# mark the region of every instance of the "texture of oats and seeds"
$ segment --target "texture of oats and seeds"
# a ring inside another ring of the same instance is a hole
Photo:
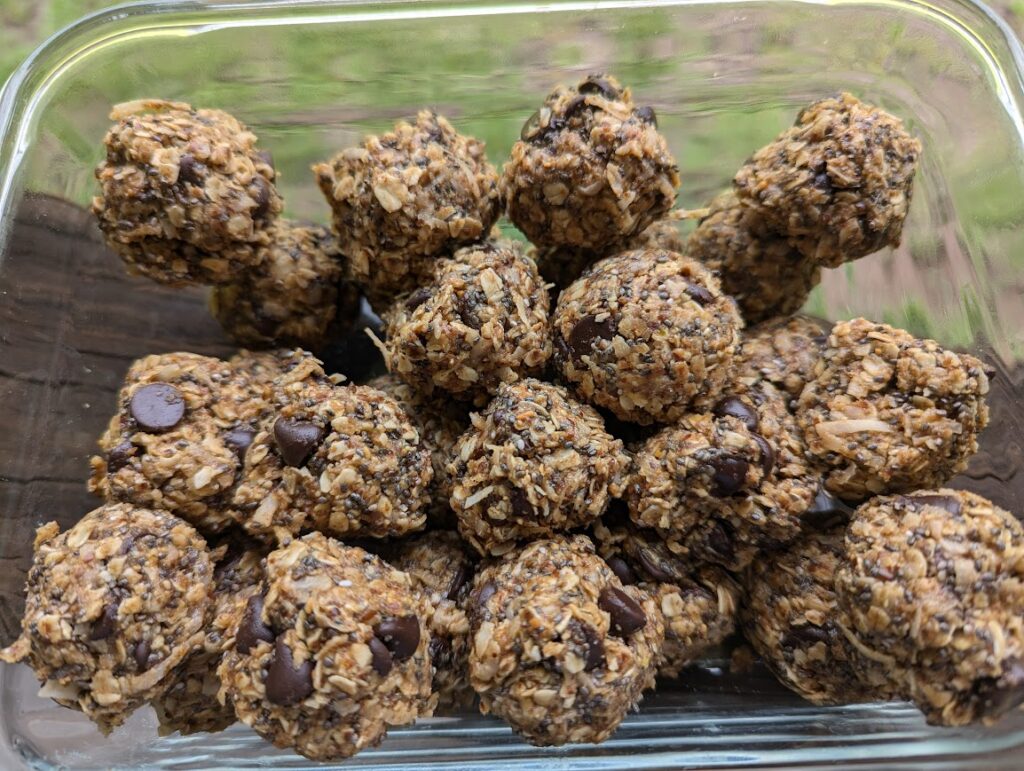
[[[222,283],[236,281],[258,262],[259,248],[268,242],[266,229],[283,208],[274,184],[276,174],[269,154],[256,148],[256,136],[232,116],[219,110],[194,109],[187,104],[160,100],[142,100],[116,106],[110,116],[116,122],[104,138],[106,157],[95,171],[102,190],[91,205],[109,246],[122,257],[129,270],[165,284]]]
[[[759,211],[742,205],[731,191],[716,197],[709,206],[709,212],[699,223],[688,239],[684,253],[699,261],[719,278],[723,291],[735,299],[747,323],[757,323],[772,316],[792,314],[801,308],[812,290],[821,280],[821,265],[803,254],[788,240],[768,227]]]
[[[845,557],[836,574],[835,587],[840,607],[850,618],[851,637],[863,654],[885,666],[905,697],[912,699],[931,724],[962,725],[977,722],[991,723],[1024,702],[1024,529],[1016,518],[980,496],[961,491],[937,489],[871,499],[858,509],[845,535]]]
[[[211,311],[230,338],[238,344],[256,347],[293,346],[316,350],[322,347],[330,337],[337,337],[351,331],[360,310],[359,290],[345,278],[346,264],[333,236],[323,227],[280,220],[267,228],[268,243],[257,250],[257,262],[232,282],[213,287],[210,297]]]
[[[516,541],[541,538],[587,525],[603,513],[611,497],[620,494],[629,461],[621,442],[607,433],[600,415],[593,408],[576,402],[562,387],[527,378],[514,384],[503,384],[484,412],[472,414],[472,425],[457,442],[449,468],[453,483],[451,501],[461,535],[483,555],[500,555],[514,548]]]
[[[284,543],[300,533],[316,530],[343,538],[399,536],[423,528],[433,472],[428,451],[422,446],[417,429],[394,399],[368,386],[341,386],[336,377],[327,376],[318,360],[297,350],[272,385],[271,409],[260,425],[245,456],[242,480],[232,495],[231,507],[242,527],[252,536],[264,541]]]
[[[788,317],[775,317],[743,331],[740,349],[735,357],[732,378],[739,383],[751,386],[762,378],[794,398],[799,396],[807,382],[814,378],[815,370],[828,338],[829,324],[802,314]]]
[[[98,443],[102,454],[91,458],[90,490],[104,499],[168,511],[189,521],[204,533],[217,533],[235,521],[228,501],[242,470],[240,446],[268,408],[269,389],[258,368],[252,373],[215,358],[189,353],[171,353],[144,357],[131,364],[118,397],[118,409]]]
[[[476,560],[457,533],[450,530],[433,530],[395,543],[383,556],[397,569],[408,574],[413,583],[427,599],[432,609],[430,624],[431,639],[429,649],[434,670],[433,691],[438,697],[437,709],[451,711],[472,706],[476,694],[468,684],[469,624],[466,606],[476,568]]]
[[[599,261],[586,270],[580,278],[560,294],[552,319],[555,370],[582,400],[608,410],[621,420],[643,424],[674,422],[686,413],[696,399],[711,400],[725,387],[743,323],[733,300],[723,293],[716,278],[700,264],[671,251],[656,248],[628,251]]]
[[[459,437],[470,427],[469,406],[455,400],[445,400],[426,397],[409,385],[389,373],[370,380],[367,385],[385,393],[397,402],[418,431],[421,445],[429,453],[433,475],[428,492],[427,518],[430,527],[454,528],[456,520],[451,510],[450,501],[453,481],[447,467],[452,458],[452,451]]]
[[[232,640],[217,672],[222,683],[221,698],[231,701],[239,719],[277,747],[290,748],[310,759],[327,761],[345,758],[381,742],[389,726],[402,725],[431,714],[436,698],[431,695],[430,624],[432,609],[426,598],[416,591],[409,576],[359,548],[344,545],[320,533],[311,533],[268,555],[265,576],[261,591],[249,598],[238,616]]]
[[[752,209],[769,229],[786,237],[801,252],[822,267],[836,267],[889,246],[898,246],[911,199],[913,181],[921,146],[897,118],[846,93],[818,100],[800,112],[794,125],[755,153],[733,177],[734,192],[744,207]]]
[[[623,512],[607,514],[593,526],[592,531],[598,553],[625,586],[636,585],[652,597],[655,610],[661,616],[665,631],[665,640],[660,652],[657,675],[664,678],[674,678],[711,648],[720,644],[735,631],[741,593],[739,585],[725,570],[713,565],[693,566],[670,551],[656,532],[634,526]]]
[[[927,339],[917,339],[905,331],[859,318],[835,324],[813,377],[799,397],[795,414],[813,460],[827,469],[826,484],[829,491],[847,500],[860,501],[874,495],[941,485],[966,467],[968,459],[977,451],[977,436],[988,423],[989,413],[985,399],[990,386],[981,361],[968,354],[956,354]]]
[[[488,242],[458,249],[450,259],[437,259],[432,277],[410,294],[400,296],[386,313],[386,339],[382,348],[389,371],[426,395],[443,393],[484,406],[499,385],[541,374],[551,352],[548,318],[549,295],[533,261],[513,242]]]
[[[639,701],[642,691],[653,686],[664,630],[653,600],[636,586],[624,586],[605,562],[595,554],[592,542],[584,536],[559,536],[552,539],[534,541],[483,568],[476,577],[469,601],[472,642],[469,657],[469,681],[480,697],[481,711],[499,716],[530,743],[541,746],[560,745],[569,742],[599,742],[609,737],[625,716]]]
[[[211,601],[203,629],[204,639],[201,647],[188,656],[171,674],[164,692],[152,701],[159,723],[159,731],[162,736],[176,732],[186,735],[202,732],[220,732],[237,721],[230,698],[223,703],[218,698],[221,682],[216,672],[222,656],[234,633],[233,629],[248,599],[259,591],[263,576],[263,561],[265,554],[255,543],[230,537],[213,549],[214,554],[221,553],[214,568]]]
[[[509,217],[536,247],[566,247],[573,250],[590,250],[600,255],[621,247],[673,208],[679,181],[676,164],[657,128],[654,111],[649,107],[636,107],[629,92],[610,76],[592,75],[573,87],[558,86],[546,99],[541,108],[526,123],[503,170],[501,186]]]
[[[0,653],[0,661],[28,663],[42,684],[40,695],[83,712],[107,735],[136,709],[165,691],[174,668],[203,644],[203,626],[210,601],[213,569],[206,544],[190,524],[166,512],[137,508],[124,504],[108,504],[91,512],[62,534],[54,521],[37,530],[32,564],[26,580],[26,605],[19,639]]]
[[[398,293],[412,291],[432,275],[434,259],[450,254],[455,248],[485,239],[501,212],[497,172],[486,160],[484,142],[459,134],[446,119],[428,111],[420,111],[414,124],[399,122],[390,133],[367,137],[361,146],[345,149],[330,161],[314,165],[314,173],[333,214],[333,222],[342,252],[350,259],[350,275],[378,311],[384,310]]]
[[[838,605],[834,589],[835,574],[843,559],[845,525],[820,533],[808,533],[782,551],[755,560],[744,573],[744,603],[740,614],[744,634],[760,657],[784,685],[815,704],[841,704],[885,700],[898,695],[884,666],[876,660],[865,655],[848,639],[849,619]]]
[[[806,513],[815,500],[821,477],[805,460],[805,446],[792,416],[788,412],[785,397],[765,380],[750,387],[735,386],[705,412],[691,413],[646,441],[635,453],[633,470],[624,495],[634,523],[658,531],[670,551],[692,563],[713,563],[735,571],[747,566],[760,549],[779,548],[799,537]]]

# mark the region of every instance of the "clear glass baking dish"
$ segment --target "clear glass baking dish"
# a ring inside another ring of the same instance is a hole
[[[326,209],[309,171],[310,164],[428,104],[450,117],[460,129],[486,139],[492,160],[500,163],[536,104],[553,83],[599,69],[614,72],[655,108],[683,171],[682,207],[696,207],[725,185],[744,157],[786,125],[804,102],[846,88],[905,117],[924,144],[923,162],[903,246],[829,273],[807,308],[830,319],[865,314],[985,355],[997,365],[993,421],[969,475],[957,481],[1020,513],[1024,492],[1021,401],[1024,387],[1024,137],[1021,46],[986,7],[956,0],[691,1],[500,3],[151,2],[104,11],[51,38],[4,86],[0,109],[0,643],[16,636],[34,527],[53,518],[67,526],[94,505],[85,490],[87,459],[112,407],[113,394],[130,360],[147,353],[184,349],[220,355],[230,348],[205,309],[203,292],[171,290],[124,275],[117,260],[104,250],[87,211],[110,104],[154,95],[227,109],[245,120],[273,152],[291,216],[326,220]],[[929,728],[912,708],[899,704],[816,709],[784,691],[760,668],[750,675],[731,675],[725,658],[711,658],[675,683],[664,683],[605,745],[542,749],[527,746],[496,721],[475,715],[435,718],[391,733],[384,745],[345,763],[344,767],[498,769],[850,768],[1009,769],[1022,767],[1024,713],[1018,712],[991,729]],[[143,710],[106,740],[84,718],[36,696],[37,685],[26,667],[0,666],[0,768],[306,768],[301,757],[274,750],[240,725],[220,735],[156,738],[154,715]],[[339,369],[358,370],[370,354],[358,344],[336,352]]]

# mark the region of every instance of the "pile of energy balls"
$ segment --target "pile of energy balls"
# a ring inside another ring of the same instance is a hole
[[[151,355],[131,365],[93,465],[90,487],[105,502],[64,533],[52,522],[38,530],[21,637],[0,658],[29,663],[43,684],[41,694],[87,714],[106,734],[144,703],[155,707],[163,732],[219,731],[239,720],[271,742],[317,760],[339,759],[380,743],[388,727],[475,704],[536,745],[603,741],[659,678],[680,678],[708,650],[739,632],[784,684],[816,704],[905,699],[936,725],[992,722],[1024,701],[1024,531],[1015,517],[977,495],[942,487],[968,464],[988,419],[988,375],[982,361],[884,324],[857,318],[830,326],[796,313],[825,270],[899,243],[921,146],[898,119],[845,93],[812,103],[780,136],[753,154],[684,241],[673,212],[680,177],[655,116],[612,77],[600,75],[552,92],[525,125],[501,174],[487,162],[483,145],[427,110],[313,168],[333,215],[333,229],[284,220],[272,160],[245,126],[223,112],[152,100],[116,108],[93,208],[107,241],[133,272],[169,285],[211,284],[215,316],[245,349],[227,361],[185,352]],[[378,343],[388,372],[365,384],[349,384],[309,353],[351,329],[361,295],[386,322]],[[502,213],[531,241],[529,251],[494,234]]]

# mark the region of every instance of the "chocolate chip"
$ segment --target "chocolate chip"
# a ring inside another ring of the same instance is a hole
[[[826,529],[839,522],[847,520],[853,514],[854,509],[832,494],[822,485],[818,489],[810,506],[801,516],[802,521],[815,529]]]
[[[685,291],[693,300],[702,306],[706,306],[713,303],[715,299],[713,294],[706,288],[698,284],[688,283]]]
[[[606,560],[609,567],[618,578],[623,585],[630,585],[636,583],[636,579],[627,563],[621,557],[612,557]]]
[[[375,628],[375,634],[384,642],[396,661],[403,661],[409,658],[416,652],[420,639],[420,624],[416,616],[410,615],[401,617],[384,620]]]
[[[117,619],[119,602],[106,604],[99,618],[93,622],[90,632],[89,641],[95,641],[107,639],[113,635],[117,628]]]
[[[639,604],[625,592],[613,586],[606,586],[600,594],[598,604],[600,608],[609,614],[613,630],[624,636],[629,635],[645,626],[646,620],[645,614]]]
[[[671,583],[675,582],[676,578],[675,574],[671,571],[664,568],[658,561],[655,555],[651,553],[649,549],[639,548],[637,555],[637,560],[644,571],[652,580],[661,583]]]
[[[152,383],[137,389],[131,397],[129,407],[131,415],[140,430],[150,433],[160,433],[171,429],[181,421],[185,412],[185,402],[180,392],[174,386],[164,383]]]
[[[196,185],[200,185],[203,181],[203,177],[202,173],[203,165],[194,158],[191,154],[185,153],[180,156],[179,163],[178,179],[180,181]]]
[[[244,463],[245,455],[253,440],[256,434],[255,430],[248,427],[240,426],[231,429],[224,434],[224,442],[236,455],[240,463]]]
[[[381,641],[378,637],[375,636],[370,639],[369,643],[372,659],[372,667],[379,675],[383,677],[387,676],[393,667],[393,658],[391,653],[385,643]]]
[[[724,455],[713,459],[708,463],[713,472],[712,477],[712,494],[719,498],[730,497],[735,495],[742,491],[744,487],[749,466],[746,460],[734,456]]]
[[[285,706],[293,705],[303,700],[313,692],[312,672],[313,674],[313,661],[307,660],[296,668],[292,651],[285,642],[284,634],[276,638],[274,655],[268,666],[265,682],[266,698],[272,703]]]
[[[135,644],[133,654],[137,667],[137,672],[141,673],[146,671],[149,667],[149,660],[151,649],[150,644],[148,640],[142,640]]]
[[[905,496],[903,499],[911,504],[924,505],[940,508],[953,516],[958,516],[961,512],[961,505],[959,500],[953,496],[941,495],[915,495],[913,496]]]
[[[440,637],[435,635],[431,637],[428,647],[428,653],[435,668],[442,668],[451,664],[451,656],[452,652],[451,641],[445,637]]]
[[[584,653],[585,671],[591,671],[597,668],[603,664],[605,659],[605,650],[602,640],[596,631],[589,624],[581,623],[579,625],[584,645]]]
[[[586,94],[599,93],[609,99],[615,99],[620,95],[618,90],[607,80],[603,77],[599,75],[591,75],[578,86],[577,91],[581,94]]]
[[[489,581],[477,590],[475,602],[478,606],[482,606],[497,592],[497,587]]]
[[[712,553],[729,564],[735,561],[735,549],[731,533],[727,526],[721,522],[715,522],[708,532],[705,538],[705,543]]]
[[[997,368],[992,364],[988,362],[983,362],[982,368],[984,373],[989,380],[995,379],[998,373]]]
[[[767,476],[772,472],[775,464],[775,454],[773,448],[769,443],[761,434],[752,432],[751,437],[758,446],[761,453],[761,465],[764,475]]]
[[[411,312],[431,298],[433,292],[427,287],[420,287],[410,294],[405,303],[406,309]]]
[[[815,175],[814,182],[814,187],[830,195],[833,193],[833,186],[829,175],[824,171]]]
[[[1006,670],[1002,676],[997,679],[993,678],[985,678],[974,687],[981,697],[984,715],[992,718],[1000,716],[1024,703],[1024,663],[1014,659],[1005,663]]]
[[[286,464],[293,467],[301,467],[320,444],[326,433],[324,429],[311,422],[285,418],[279,418],[274,425],[274,438],[281,456]]]
[[[822,642],[828,643],[830,638],[828,632],[820,626],[808,623],[799,626],[795,626],[786,633],[780,641],[781,646],[785,649],[790,650],[797,648],[809,647]]]
[[[757,411],[737,396],[730,396],[722,399],[713,406],[713,414],[719,417],[731,416],[738,419],[751,431],[757,431],[759,423],[759,418]]]
[[[563,107],[562,114],[566,117],[570,117],[580,110],[581,108],[590,106],[586,102],[586,97],[582,94],[577,94]]]
[[[649,106],[642,106],[635,109],[633,113],[637,119],[644,123],[650,124],[657,128],[658,124],[655,110]]]
[[[526,493],[519,488],[513,487],[508,492],[508,497],[513,519],[531,521],[537,519],[537,514],[536,510],[529,500]]]
[[[108,452],[106,460],[108,473],[113,473],[128,465],[133,455],[134,447],[129,441],[122,441]]]
[[[599,322],[592,316],[585,316],[575,325],[569,335],[567,342],[567,347],[573,359],[578,361],[585,355],[590,353],[595,340],[611,340],[616,334],[614,322],[610,316]]]
[[[133,535],[129,535],[124,537],[118,550],[118,555],[125,555],[133,548],[136,539]]]
[[[252,186],[256,188],[252,193],[252,197],[256,204],[253,214],[254,219],[263,218],[269,211],[271,199],[271,187],[269,182],[260,175],[253,177]]]
[[[239,625],[236,635],[236,649],[241,653],[246,654],[256,647],[260,641],[271,642],[275,641],[275,633],[262,621],[262,615],[264,604],[264,596],[255,594],[248,599],[245,611]]]
[[[469,579],[469,569],[461,563],[457,568],[455,573],[452,578],[445,596],[449,600],[456,600],[460,591]]]

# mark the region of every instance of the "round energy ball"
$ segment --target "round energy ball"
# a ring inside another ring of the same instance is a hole
[[[805,447],[792,417],[788,412],[785,398],[766,381],[747,388],[735,388],[731,394],[721,399],[707,412],[690,414],[646,441],[635,453],[633,472],[624,495],[634,523],[658,531],[669,550],[692,563],[710,562],[737,571],[749,563],[761,548],[779,548],[799,537],[805,514],[814,502],[821,478],[805,460]]]
[[[499,716],[531,744],[542,746],[604,741],[640,699],[642,691],[653,686],[658,656],[664,635],[659,615],[651,598],[635,586],[624,587],[585,536],[559,537],[535,541],[484,568],[477,576],[470,600],[472,645],[469,656],[469,678],[480,697],[481,711]]]
[[[754,560],[744,575],[744,601],[741,617],[744,634],[760,657],[784,685],[815,704],[843,704],[883,700],[897,696],[888,673],[878,662],[861,654],[858,648],[848,640],[844,629],[849,627],[849,619],[837,604],[833,585],[836,572],[843,560],[845,526],[819,533],[809,533],[782,551]]]
[[[807,382],[814,378],[816,368],[828,338],[829,325],[808,316],[797,315],[790,317],[777,317],[745,330],[742,337],[741,347],[734,360],[733,379],[739,383],[752,385],[762,378],[794,398],[799,396]]]
[[[255,135],[231,115],[218,110],[194,109],[187,104],[160,100],[143,100],[116,106],[110,117],[116,122],[104,138],[106,156],[95,172],[102,191],[91,204],[109,246],[121,256],[130,271],[167,284],[210,283],[217,284],[236,280],[257,263],[257,248],[267,242],[266,228],[283,208],[274,184],[276,173],[268,154],[257,149]]]
[[[1024,530],[1015,517],[974,493],[941,489],[872,499],[858,509],[846,533],[845,559],[836,574],[835,587],[840,607],[849,615],[852,633],[864,651],[888,670],[933,725],[964,725],[976,722],[990,723],[1024,702]]]
[[[322,347],[329,335],[339,336],[351,329],[360,311],[360,295],[355,286],[344,279],[345,263],[334,238],[325,228],[282,220],[269,227],[267,245],[258,249],[257,264],[246,270],[240,280],[213,287],[210,298],[211,311],[230,338],[240,345],[259,347],[282,345],[316,349]]]
[[[670,551],[656,532],[634,526],[623,512],[613,514],[609,512],[593,526],[593,534],[598,552],[625,586],[635,585],[651,596],[665,628],[665,636],[657,671],[659,677],[674,678],[711,648],[720,644],[735,631],[741,593],[739,585],[725,570],[713,565],[692,566]]]
[[[790,239],[808,257],[825,268],[861,258],[884,247],[898,245],[911,199],[913,181],[921,146],[897,118],[846,93],[817,101],[801,111],[794,126],[755,153],[734,176],[734,188],[741,203],[757,212],[767,226]]]
[[[653,108],[634,106],[630,92],[610,76],[592,75],[573,87],[558,86],[523,127],[520,140],[513,146],[511,158],[505,165],[501,182],[510,220],[538,247],[567,247],[602,252],[625,245],[628,240],[665,215],[674,204],[679,181],[676,164],[662,135],[658,132]]]
[[[388,370],[428,396],[439,391],[483,405],[501,384],[540,374],[552,352],[548,326],[548,294],[533,261],[511,242],[478,244],[460,249],[449,259],[437,260],[432,280],[408,295],[400,297],[386,315],[386,340],[382,346]]]
[[[976,452],[978,434],[988,424],[989,413],[985,398],[990,386],[982,362],[970,355],[950,352],[931,340],[916,339],[906,331],[858,318],[835,324],[813,378],[798,398],[796,416],[811,455],[827,469],[826,488],[845,500],[860,501],[873,495],[939,485],[964,469],[970,456]]]
[[[364,291],[375,308],[384,309],[398,293],[412,290],[432,274],[434,258],[486,237],[501,211],[497,171],[486,160],[484,142],[458,134],[447,120],[428,111],[420,111],[414,124],[399,122],[392,131],[380,136],[368,136],[360,147],[345,149],[330,161],[313,167],[319,185],[333,212],[333,221],[342,253],[349,257],[351,277]]]
[[[268,555],[262,592],[249,598],[236,623],[235,634],[218,670],[223,698],[232,700],[238,718],[277,747],[290,748],[312,760],[331,761],[352,756],[364,748],[379,745],[389,726],[407,724],[433,711],[428,623],[432,613],[427,600],[414,590],[410,577],[361,549],[347,546],[314,532]]]
[[[641,249],[622,253],[597,262],[560,295],[552,320],[554,343],[554,366],[561,376],[583,400],[610,411],[619,419],[646,425],[656,422],[670,423],[684,415],[696,399],[711,400],[724,388],[743,323],[732,299],[723,294],[715,276],[694,261],[663,249]]]
[[[688,240],[684,253],[700,262],[719,277],[724,292],[735,299],[747,323],[755,323],[775,315],[790,315],[801,308],[812,290],[821,280],[821,267],[816,261],[804,255],[790,242],[767,227],[759,211],[741,205],[730,191],[711,201],[708,215],[702,219]]]
[[[629,461],[620,442],[607,433],[600,415],[592,408],[574,401],[562,387],[527,378],[515,384],[502,385],[484,412],[472,415],[472,425],[456,443],[448,470],[453,483],[451,501],[461,535],[483,555],[499,555],[513,549],[516,541],[544,537],[585,525],[602,515],[611,497],[620,494]]]
[[[36,534],[33,563],[26,580],[26,602],[21,638],[0,653],[0,660],[10,663],[25,661],[43,684],[40,694],[86,714],[106,735],[146,701],[162,693],[174,668],[204,643],[202,628],[210,600],[213,570],[206,544],[191,526],[169,513],[110,503],[91,512],[63,534],[55,521],[41,527]]]

